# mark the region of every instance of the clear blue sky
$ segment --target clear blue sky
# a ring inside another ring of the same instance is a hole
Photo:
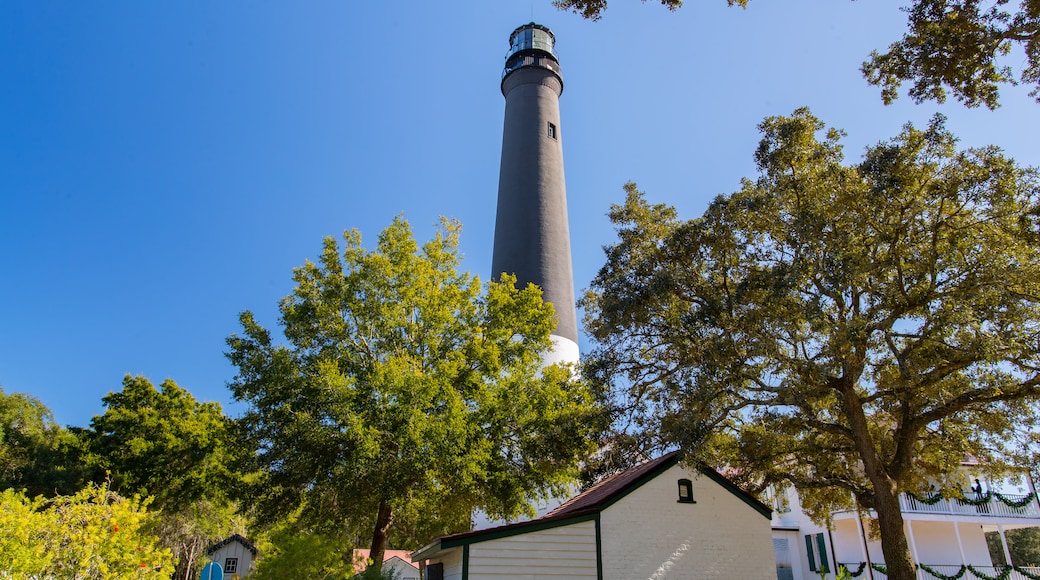
[[[996,144],[1026,165],[1040,165],[1040,109],[1021,88],[1002,91],[1004,106],[995,112],[901,101],[887,108],[857,70],[869,51],[897,39],[905,25],[898,1],[752,1],[748,10],[726,7],[724,0],[692,0],[676,13],[634,0],[614,0],[600,23],[554,10],[548,0],[356,2],[159,1],[59,2],[0,2],[0,388],[35,395],[51,408],[60,424],[86,426],[127,373],[144,375],[156,383],[170,377],[201,399],[217,401],[236,414],[225,385],[235,373],[222,354],[240,311],[250,308],[267,327],[275,327],[278,300],[291,291],[291,269],[318,255],[323,236],[358,227],[370,241],[400,212],[410,220],[421,240],[429,237],[439,214],[463,221],[464,267],[485,279],[489,274],[504,102],[498,87],[509,32],[532,19],[553,28],[566,82],[561,111],[576,287],[587,287],[614,236],[605,214],[627,180],[636,180],[652,201],[673,203],[684,217],[698,216],[714,196],[736,190],[741,177],[754,177],[753,155],[760,120],[807,105],[826,123],[847,130],[846,153],[854,161],[867,145],[895,135],[907,120],[923,126],[938,109],[965,146]]]

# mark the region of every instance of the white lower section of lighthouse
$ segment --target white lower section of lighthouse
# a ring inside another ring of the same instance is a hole
[[[576,367],[579,361],[579,347],[577,343],[571,339],[555,335],[551,335],[552,346],[551,350],[547,353],[544,359],[544,364],[549,365],[560,363],[567,363],[572,364]]]

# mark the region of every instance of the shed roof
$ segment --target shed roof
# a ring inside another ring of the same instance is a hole
[[[434,554],[453,547],[544,529],[565,525],[595,518],[597,514],[644,484],[678,463],[680,456],[677,450],[605,478],[538,519],[479,530],[442,536],[412,554],[412,561],[416,562],[427,559]],[[716,482],[767,518],[771,518],[772,510],[758,499],[742,490],[716,471],[703,465],[698,471]]]
[[[234,542],[238,542],[251,552],[252,556],[256,556],[258,551],[256,547],[244,537],[236,533],[210,547],[207,551],[207,555],[211,555],[218,550]]]

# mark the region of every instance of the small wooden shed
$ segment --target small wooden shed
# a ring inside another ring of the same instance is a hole
[[[544,516],[531,521],[437,538],[411,556],[413,562],[426,562],[426,580],[554,579],[615,580],[678,578],[768,580],[776,578],[770,518],[771,509],[709,468],[689,468],[680,464],[678,454],[674,452],[607,478]]]
[[[237,533],[211,546],[207,551],[207,556],[213,561],[221,565],[224,573],[224,580],[231,580],[236,574],[241,578],[246,578],[251,572],[257,556],[257,548],[245,538]]]

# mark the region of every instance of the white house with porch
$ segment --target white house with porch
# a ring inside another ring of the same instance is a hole
[[[426,580],[486,580],[498,578],[516,580],[604,580],[661,579],[770,580],[775,579],[769,523],[770,509],[757,499],[739,489],[715,471],[708,469],[690,469],[680,464],[674,452],[603,480],[544,516],[535,520],[441,537],[414,553],[411,560],[425,564]]]
[[[1018,528],[1040,527],[1040,508],[1034,483],[1026,471],[1019,480],[987,481],[982,477],[960,498],[947,498],[934,493],[923,497],[905,493],[900,497],[905,532],[913,560],[918,564],[918,580],[928,580],[958,577],[967,580],[1040,580],[1040,568],[1012,561],[1005,532]],[[779,493],[774,493],[766,500],[774,509],[773,536],[777,565],[777,577],[781,580],[818,580],[822,575],[833,579],[838,566],[845,566],[856,578],[886,580],[884,560],[879,541],[871,539],[869,531],[873,512],[834,512],[831,530],[816,525],[802,512],[797,493],[790,487]],[[996,544],[998,537],[1003,557],[991,554],[986,535]]]

